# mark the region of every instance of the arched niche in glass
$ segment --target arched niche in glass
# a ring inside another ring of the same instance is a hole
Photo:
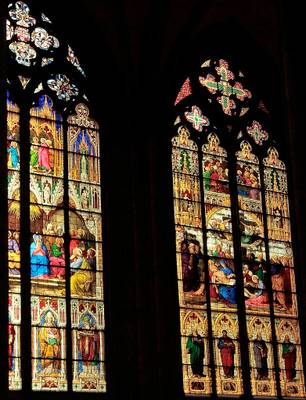
[[[26,372],[34,391],[106,392],[104,344],[104,305],[103,282],[100,152],[100,137],[98,124],[90,115],[90,104],[86,94],[86,75],[72,48],[54,32],[52,21],[35,6],[18,1],[8,5],[7,24],[8,67],[7,84],[7,135],[8,253],[7,261],[9,285],[8,304],[8,319],[9,389],[15,391],[24,389],[24,375],[23,366],[30,365],[32,370]],[[23,360],[24,348],[30,349],[31,360]],[[27,329],[29,335],[21,335]],[[29,315],[24,314],[27,308]]]
[[[271,117],[265,105],[250,88],[246,74],[225,59],[206,59],[197,72],[185,80],[175,100],[175,113],[174,134],[172,140],[172,165],[178,287],[179,298],[183,384],[185,394],[200,397],[204,395],[231,396],[251,395],[264,398],[276,396],[282,397],[305,398],[305,392],[291,233],[286,167],[271,136]]]

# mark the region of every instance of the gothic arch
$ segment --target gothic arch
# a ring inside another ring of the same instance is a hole
[[[198,394],[231,395],[277,396],[281,398],[288,396],[305,397],[299,328],[296,289],[289,211],[287,176],[285,164],[279,157],[276,143],[272,137],[275,127],[271,113],[248,78],[247,70],[238,69],[234,62],[212,56],[204,60],[199,68],[184,81],[175,101],[175,117],[174,128],[177,133],[172,140],[172,163],[179,302],[181,311],[198,310],[208,317],[208,335],[204,338],[209,344],[208,352],[210,356],[208,365],[198,359],[200,338],[188,333],[189,340],[193,340],[194,344],[187,363],[191,368],[183,369],[185,395],[194,394],[196,386]],[[269,333],[265,332],[267,342],[258,334],[254,339],[255,325],[251,322],[254,314]],[[283,326],[292,327],[293,322],[295,327],[295,337],[279,333]],[[186,348],[182,347],[182,358],[186,361]],[[263,348],[261,355],[256,351],[259,347]],[[186,334],[182,326],[181,335]],[[202,368],[195,368],[201,362]]]

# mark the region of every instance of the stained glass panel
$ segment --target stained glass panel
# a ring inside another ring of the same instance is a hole
[[[276,394],[276,383],[275,378],[273,349],[272,338],[272,331],[270,318],[257,315],[253,316],[249,315],[247,317],[247,327],[249,342],[249,348],[251,371],[252,392],[255,394],[260,395],[272,396]]]
[[[22,388],[21,373],[21,344],[20,337],[21,315],[20,280],[20,263],[21,259],[20,248],[20,228],[18,210],[20,195],[20,175],[18,171],[20,170],[20,146],[19,142],[20,138],[19,107],[10,99],[10,95],[8,92],[7,103],[7,157],[8,179],[8,207],[9,211],[8,220],[8,258],[9,280],[8,313],[8,318],[9,322],[8,329],[8,348],[9,388],[12,390],[19,390]]]
[[[97,123],[89,117],[89,109],[83,104],[78,104],[75,109],[77,113],[68,118],[69,125],[67,138],[69,182],[68,186],[69,200],[69,228],[70,238],[69,249],[70,271],[70,285],[72,324],[72,355],[74,360],[73,367],[73,390],[87,392],[106,391],[105,374],[104,342],[104,320],[102,258],[102,229],[101,204],[100,181],[99,136]]]
[[[181,317],[181,337],[184,391],[188,395],[200,397],[209,393],[203,376],[211,378],[210,390],[217,393],[217,398],[239,396],[246,390],[251,391],[253,396],[263,398],[284,396],[294,398],[302,398],[305,394],[298,317],[298,305],[292,244],[292,231],[290,217],[286,168],[274,147],[268,147],[271,141],[270,124],[266,108],[254,98],[244,72],[235,69],[233,64],[223,59],[210,59],[204,61],[196,76],[190,76],[183,84],[175,102],[177,116],[174,125],[178,132],[172,139],[172,166],[178,288]],[[186,315],[191,315],[198,329],[186,331],[183,320]],[[196,348],[201,357],[193,358],[191,348]]]
[[[211,371],[209,365],[209,348],[207,338],[207,316],[205,311],[206,305],[204,250],[203,231],[199,229],[202,225],[202,219],[200,191],[199,166],[197,148],[194,142],[190,140],[188,129],[181,125],[178,130],[178,135],[173,138],[173,150],[172,154],[174,199],[176,230],[177,267],[179,296],[181,311],[182,351],[184,388],[186,393],[195,394],[211,394]]]
[[[67,383],[65,363],[66,353],[66,343],[65,328],[67,323],[66,318],[66,302],[64,298],[49,297],[41,296],[32,296],[31,307],[32,321],[32,384],[33,390],[67,390]]]
[[[63,133],[61,116],[53,110],[53,103],[49,97],[42,95],[30,112],[30,139],[31,143],[30,152],[30,228],[31,234],[30,255],[32,318],[32,390],[67,390],[66,364],[66,302],[64,298],[46,297],[47,296],[66,296],[65,277],[64,222],[63,197],[64,193],[63,180],[54,177],[63,177],[64,171],[63,140]]]
[[[21,301],[20,294],[15,293],[20,291],[20,283],[15,283],[14,287],[11,286],[12,282],[10,279],[10,290],[8,302],[9,306],[9,316],[8,337],[9,373],[9,388],[12,390],[17,390],[22,388],[21,371],[21,349],[20,336],[21,314]]]
[[[105,391],[104,323],[102,249],[101,191],[99,126],[89,115],[88,104],[79,103],[79,98],[88,101],[87,95],[83,92],[85,73],[74,50],[66,43],[62,42],[54,31],[52,21],[43,13],[35,14],[35,9],[20,0],[9,4],[6,26],[6,35],[8,51],[7,85],[9,89],[7,100],[7,160],[8,182],[8,226],[9,318],[8,334],[9,360],[9,385],[12,390],[21,389],[23,378],[29,385],[32,378],[32,389],[36,391],[66,391],[71,385],[75,391],[97,392]],[[32,370],[21,373],[21,361],[26,366],[26,360],[22,359],[21,338],[21,299],[27,306],[31,305],[31,318],[23,323],[31,328],[31,338],[26,339],[26,334],[22,335],[22,343],[31,348]],[[29,259],[24,258],[20,251],[27,240],[29,248]],[[72,311],[72,303],[80,300],[77,320]],[[67,382],[66,371],[73,370],[73,382]],[[28,222],[22,213],[28,207],[29,216]],[[20,275],[23,265],[27,266],[26,271]],[[30,288],[26,283],[26,273],[29,278]],[[75,115],[71,106],[75,100]],[[24,171],[20,172],[22,164]],[[17,98],[19,105],[15,104]]]
[[[72,324],[73,329],[72,334],[73,354],[74,364],[74,390],[90,391],[94,390],[105,391],[105,381],[104,360],[104,335],[102,330],[104,329],[104,306],[102,302],[97,302],[85,300],[71,300]]]
[[[182,353],[183,365],[184,387],[186,392],[191,394],[198,393],[202,394],[211,392],[211,371],[209,365],[209,348],[207,336],[208,332],[207,317],[205,312],[197,310],[181,309],[181,316],[182,338]]]
[[[293,319],[277,318],[275,322],[276,335],[278,343],[278,355],[281,371],[280,375],[281,383],[281,390],[283,395],[296,398],[305,396],[304,379],[300,342],[300,336],[298,318],[297,301],[295,281],[293,253],[291,243],[291,232],[287,184],[286,169],[284,164],[279,158],[277,150],[273,147],[268,149],[267,157],[264,160],[265,169],[264,170],[266,194],[266,204],[268,215],[267,219],[269,248],[271,264],[271,275],[273,294],[273,305],[276,316],[292,316]]]
[[[278,343],[278,356],[280,361],[281,375],[281,388],[284,396],[297,397],[301,397],[305,396],[304,381],[304,377],[302,363],[302,359],[300,341],[299,325],[297,319],[276,319],[276,332]]]
[[[221,395],[223,394],[232,395],[243,393],[242,380],[241,361],[239,341],[239,335],[238,316],[233,313],[220,313],[212,312],[212,322],[214,350],[216,371],[217,389],[217,393]]]

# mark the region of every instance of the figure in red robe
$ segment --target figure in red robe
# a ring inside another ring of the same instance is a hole
[[[230,378],[234,377],[234,363],[235,345],[232,339],[227,335],[227,331],[223,329],[222,334],[222,335],[218,340],[218,348],[220,349],[222,365],[224,373],[226,378]]]
[[[83,330],[79,331],[78,335],[79,353],[82,360],[82,365],[78,365],[80,370],[90,374],[93,373],[93,367],[97,366],[99,369],[99,356],[100,346],[99,335],[96,331],[92,329],[91,324],[90,318],[86,315],[83,319]]]
[[[284,360],[286,373],[286,377],[288,381],[292,381],[295,379],[296,375],[296,346],[290,340],[289,336],[287,335],[286,335],[283,343],[282,344],[282,357]]]
[[[8,362],[8,366],[10,371],[13,370],[13,361],[14,351],[15,333],[14,325],[10,324],[8,326],[8,355],[9,357]]]
[[[45,138],[41,138],[40,145],[40,147],[38,151],[38,166],[42,169],[48,173],[52,170],[51,164],[50,162],[49,145],[51,144],[50,141]]]

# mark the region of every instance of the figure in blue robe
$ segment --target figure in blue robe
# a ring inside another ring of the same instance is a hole
[[[219,296],[231,304],[236,304],[236,286],[233,286],[224,284],[220,284],[219,287]],[[224,260],[221,260],[220,263],[221,266],[220,271],[224,273],[226,277],[230,278],[230,275],[235,276],[233,270],[228,266]]]
[[[9,167],[13,168],[17,168],[19,164],[19,156],[18,152],[17,143],[16,142],[12,142],[10,147],[7,150],[9,158]]]
[[[38,277],[49,274],[49,265],[48,252],[46,247],[41,236],[42,235],[34,234],[33,237],[33,241],[30,246],[31,266],[31,277]]]

